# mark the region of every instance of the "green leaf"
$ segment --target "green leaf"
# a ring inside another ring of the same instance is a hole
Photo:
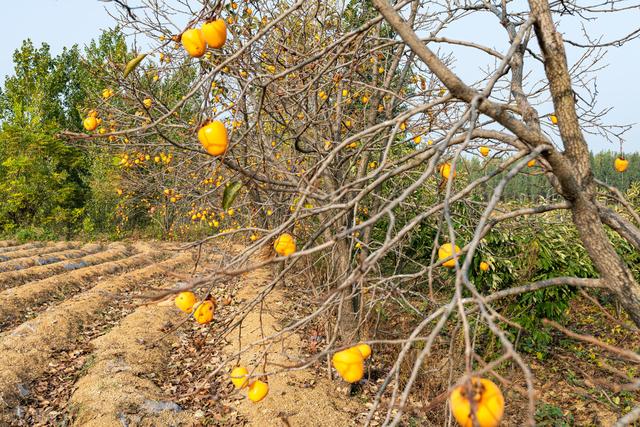
[[[140,54],[136,57],[127,63],[126,67],[125,67],[123,76],[126,78],[141,62],[147,55],[145,52],[144,54]]]
[[[228,210],[234,201],[243,185],[241,181],[236,181],[225,188],[223,195],[222,207],[224,211]]]

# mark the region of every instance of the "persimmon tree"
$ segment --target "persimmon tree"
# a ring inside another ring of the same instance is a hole
[[[603,49],[635,39],[637,31],[616,40],[564,40],[557,26],[560,15],[585,20],[600,13],[627,13],[636,7],[614,0],[585,5],[572,1],[530,0],[526,6],[505,1],[435,2],[378,0],[341,2],[279,1],[172,3],[118,0],[112,10],[123,30],[130,33],[136,50],[127,61],[144,52],[124,76],[125,61],[115,59],[96,72],[106,88],[86,104],[102,118],[102,127],[91,133],[64,133],[79,143],[99,139],[113,149],[124,169],[119,193],[163,223],[167,232],[196,225],[208,236],[188,246],[226,237],[247,245],[217,272],[188,281],[180,290],[222,287],[226,278],[269,265],[281,266],[272,281],[232,319],[221,319],[220,337],[230,335],[276,286],[291,282],[307,312],[282,330],[246,346],[242,351],[261,351],[264,358],[270,345],[316,321],[325,325],[326,340],[316,353],[291,367],[267,369],[267,375],[308,367],[359,341],[397,348],[366,422],[380,411],[386,424],[399,424],[416,380],[440,336],[451,337],[455,376],[447,389],[512,362],[522,370],[528,400],[527,423],[533,424],[535,398],[532,374],[524,357],[517,351],[511,329],[515,325],[501,311],[500,301],[549,288],[600,288],[615,296],[631,321],[640,327],[640,284],[611,239],[640,251],[640,218],[621,192],[594,179],[590,164],[588,138],[605,138],[620,144],[627,126],[607,123],[597,108],[593,79],[599,69]],[[555,212],[579,238],[569,244],[589,260],[577,273],[493,288],[485,286],[479,268],[499,270],[500,259],[488,261],[487,240],[504,224],[525,224],[525,218]],[[215,18],[225,19],[229,36],[223,49],[210,49],[201,58],[191,58],[179,43],[182,32]],[[543,175],[557,196],[550,200],[519,207],[500,200],[511,179],[523,175]],[[481,30],[504,34],[503,50],[442,35],[448,27],[479,14],[494,16],[494,27]],[[223,156],[208,156],[198,142],[197,131],[211,119],[224,122],[231,143]],[[466,82],[456,72],[456,56],[443,53],[447,46],[473,50],[492,59],[493,64]],[[382,340],[377,334],[383,311],[395,307],[411,311],[413,322],[406,335]],[[297,251],[286,257],[272,255],[258,262],[255,257],[285,232],[295,236]],[[500,355],[486,361],[479,357],[475,335],[484,329],[501,343]],[[482,156],[487,167],[479,178],[465,170],[468,156]],[[418,342],[421,347],[405,379],[399,372]],[[582,52],[575,64],[568,64],[566,47]],[[223,200],[231,187],[241,190],[232,205]]]

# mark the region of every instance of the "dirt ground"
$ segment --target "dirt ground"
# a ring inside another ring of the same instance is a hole
[[[84,254],[76,253],[85,245],[35,242],[21,245],[10,241],[0,241],[0,253],[6,257],[0,310],[0,426],[349,426],[362,425],[396,349],[374,346],[374,355],[368,362],[367,378],[354,388],[337,378],[329,378],[325,359],[298,370],[287,370],[318,351],[322,326],[316,323],[269,346],[254,344],[278,332],[304,313],[304,307],[295,306],[289,296],[293,289],[278,283],[263,302],[246,311],[246,306],[269,285],[275,272],[267,267],[212,285],[211,296],[216,302],[215,320],[209,325],[199,325],[175,307],[172,300],[149,301],[148,293],[175,287],[192,274],[196,252],[177,252],[173,247],[155,242],[128,244],[101,244]],[[640,394],[615,389],[639,373],[637,364],[554,332],[551,351],[544,354],[525,353],[539,391],[536,418],[539,426],[608,426],[640,401]],[[446,425],[450,420],[446,399],[436,400],[447,391],[450,363],[448,341],[437,342],[416,388],[402,425],[415,426]],[[628,348],[640,349],[640,333],[614,322],[612,305],[601,308],[578,294],[566,314],[572,318],[571,329]],[[495,371],[507,402],[503,426],[523,426],[526,403],[522,374],[506,365]],[[269,395],[259,403],[249,401],[244,390],[236,390],[229,380],[229,371],[240,364],[249,368],[255,378],[268,373]],[[209,247],[197,266],[197,276],[218,269],[237,247]],[[408,319],[398,312],[384,327],[390,337],[407,327]],[[244,315],[241,329],[228,334],[228,326]],[[29,259],[44,256],[58,259],[42,266]],[[65,269],[65,263],[74,263],[84,258],[91,262]]]

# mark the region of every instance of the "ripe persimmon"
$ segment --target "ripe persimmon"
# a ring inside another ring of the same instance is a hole
[[[189,29],[182,34],[181,39],[182,44],[185,49],[191,57],[199,57],[203,56],[206,50],[206,43],[203,35],[201,29]]]
[[[443,260],[452,256],[454,249],[456,254],[460,254],[460,249],[456,244],[453,249],[451,243],[445,243],[439,248],[438,253],[439,260]],[[451,259],[441,264],[445,267],[451,268],[455,267],[455,259]]]
[[[277,254],[281,256],[288,256],[292,254],[296,251],[296,246],[295,239],[289,233],[284,233],[275,240],[274,244],[274,248]]]
[[[198,138],[204,149],[210,154],[214,156],[218,156],[226,152],[228,145],[227,131],[223,123],[219,121],[213,121],[200,128],[198,132]]]
[[[451,173],[451,167],[450,163],[446,162],[446,163],[440,165],[439,167],[439,171],[441,175],[444,179],[448,179]],[[456,173],[454,170],[453,176],[455,179]]]
[[[490,380],[481,378],[473,377],[470,384],[464,384],[454,389],[450,396],[450,405],[453,416],[461,427],[470,427],[474,426],[473,417],[477,421],[477,425],[481,427],[497,427],[499,424],[504,412],[504,398],[498,386]]]
[[[192,313],[193,307],[196,303],[197,299],[194,293],[189,291],[185,291],[178,294],[175,299],[175,305],[182,311],[188,313]]]
[[[201,30],[205,40],[209,47],[219,49],[226,43],[227,33],[225,21],[222,19],[216,19],[216,20],[206,23],[202,26]]]
[[[269,393],[269,388],[268,384],[260,380],[257,380],[249,385],[248,396],[249,399],[254,402],[258,402],[262,400]]]
[[[245,387],[248,385],[248,381],[247,377],[249,373],[245,367],[240,366],[233,369],[231,373],[231,380],[235,387],[240,389]]]
[[[98,122],[95,116],[90,116],[86,118],[85,118],[83,122],[83,124],[84,128],[88,131],[92,131],[96,129],[98,125]]]
[[[364,357],[360,350],[356,347],[352,347],[335,353],[332,358],[332,364],[342,378],[349,383],[354,383],[360,381],[364,375]]]
[[[198,305],[193,315],[196,321],[200,324],[207,324],[211,322],[213,318],[215,306],[214,302],[211,300],[205,300]]]
[[[614,166],[615,170],[622,173],[623,172],[628,168],[629,161],[627,160],[622,156],[618,156],[615,160],[614,162]]]

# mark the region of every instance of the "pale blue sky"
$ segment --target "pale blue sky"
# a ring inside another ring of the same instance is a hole
[[[0,79],[12,72],[12,53],[28,36],[37,46],[46,41],[51,47],[53,54],[57,54],[65,46],[76,44],[83,45],[100,34],[100,30],[114,24],[105,10],[106,3],[95,0],[27,0],[15,1],[3,0],[0,22]],[[609,122],[629,123],[640,122],[638,103],[640,92],[637,73],[640,68],[640,40],[635,40],[623,48],[609,50],[604,62],[611,64],[598,76],[599,107],[611,106],[615,109],[608,117]],[[471,18],[446,30],[445,35],[460,39],[473,40],[502,51],[506,48],[504,34],[495,23],[495,18],[488,14]],[[614,39],[636,28],[640,19],[640,12],[632,11],[626,14],[610,15],[591,23],[587,29],[592,36],[604,35],[606,40]],[[455,50],[460,55],[455,68],[467,81],[471,81],[482,65],[482,57],[473,55],[466,48],[464,52]],[[640,124],[636,126],[627,134],[624,148],[627,152],[640,151]],[[618,146],[595,138],[589,138],[590,149],[597,151],[604,149],[617,150]],[[560,25],[570,38],[581,39],[578,29],[567,17]],[[578,51],[569,51],[570,60],[576,57]]]
[[[4,76],[13,72],[12,63],[13,52],[19,47],[24,39],[29,38],[38,46],[45,41],[50,45],[54,54],[59,53],[63,47],[78,44],[82,46],[93,38],[99,35],[101,30],[114,24],[105,10],[106,3],[93,0],[1,0],[0,18],[0,75],[4,81]]]

